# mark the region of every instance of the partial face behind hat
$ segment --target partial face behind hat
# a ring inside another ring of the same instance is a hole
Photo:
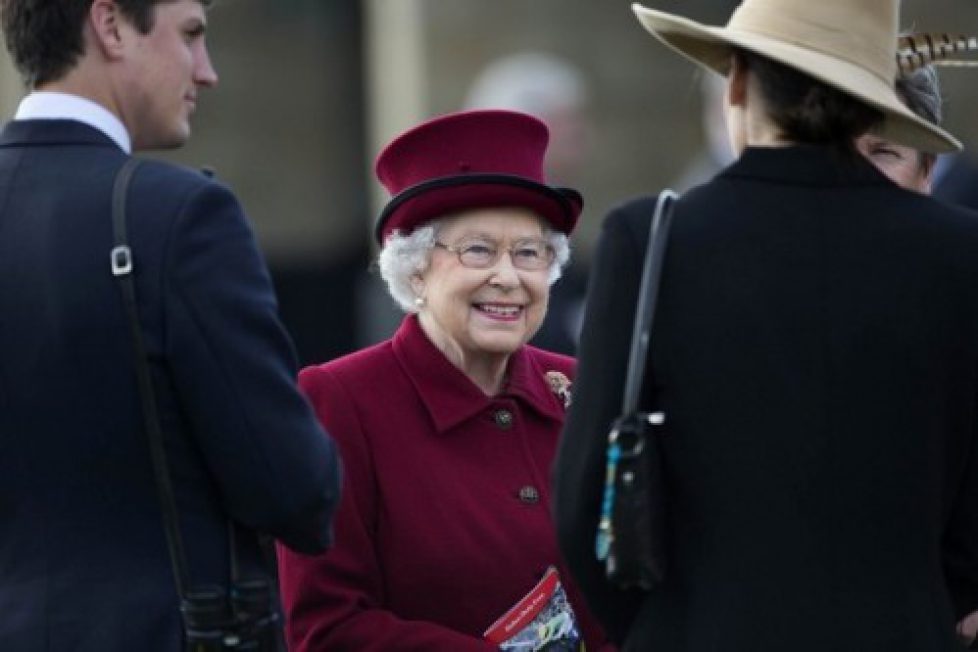
[[[547,127],[538,119],[520,112],[497,110],[480,110],[445,115],[421,124],[395,138],[379,155],[375,167],[377,177],[393,196],[376,223],[375,236],[381,245],[394,230],[404,234],[431,220],[472,209],[500,207],[521,207],[529,209],[546,221],[554,230],[568,234],[572,231],[582,210],[582,199],[578,192],[572,189],[551,187],[545,181],[543,164],[549,137]]]
[[[633,4],[632,8],[642,25],[665,45],[697,63],[723,75],[728,74],[733,51],[738,48],[750,51],[795,69],[844,92],[883,113],[884,119],[880,132],[881,137],[924,151],[937,153],[959,150],[962,145],[951,134],[915,114],[905,106],[893,88],[898,69],[896,56],[900,0],[744,0],[724,27],[707,26],[685,18]]]

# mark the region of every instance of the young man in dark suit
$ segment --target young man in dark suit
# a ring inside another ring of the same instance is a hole
[[[140,402],[126,308],[109,263],[113,240],[111,201],[114,178],[133,150],[173,148],[185,143],[198,92],[218,82],[205,45],[206,3],[196,0],[3,0],[0,9],[6,44],[31,90],[0,135],[0,608],[0,650],[121,650],[166,651],[183,649],[183,627]],[[256,535],[267,532],[300,552],[320,551],[330,543],[330,520],[339,491],[335,448],[294,386],[294,351],[278,319],[270,279],[239,204],[227,188],[201,174],[161,162],[145,161],[136,171],[128,192],[128,223],[139,318],[146,349],[192,587],[229,585],[232,529],[241,576],[275,582]]]

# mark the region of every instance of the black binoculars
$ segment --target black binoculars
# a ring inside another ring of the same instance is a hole
[[[181,605],[188,648],[189,652],[222,652],[226,651],[279,652],[278,621],[279,617],[274,602],[274,595],[267,580],[256,579],[236,582],[232,584],[229,592],[218,586],[197,587],[188,591]]]

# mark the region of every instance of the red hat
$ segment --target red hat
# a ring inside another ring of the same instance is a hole
[[[551,187],[544,181],[543,164],[550,133],[544,123],[528,114],[501,110],[478,110],[445,115],[421,124],[397,137],[378,156],[375,167],[376,176],[393,196],[377,220],[375,235],[380,244],[395,230],[406,233],[423,223],[441,216],[468,209],[513,206],[526,207],[545,219],[555,230],[569,234],[575,226],[583,205],[581,195],[573,189]]]

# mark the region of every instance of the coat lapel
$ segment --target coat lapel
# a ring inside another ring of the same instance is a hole
[[[418,323],[416,316],[406,317],[393,339],[393,350],[431,417],[437,432],[444,433],[486,410],[490,409],[495,398],[511,397],[545,417],[560,422],[563,418],[563,409],[548,385],[545,370],[541,369],[534,358],[532,349],[523,345],[510,356],[508,371],[509,379],[499,397],[487,397],[465,374],[458,369],[430,342]]]

